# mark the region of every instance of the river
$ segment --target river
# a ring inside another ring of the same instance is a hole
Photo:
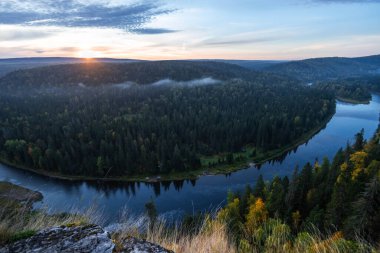
[[[280,160],[267,162],[259,168],[253,167],[247,168],[228,175],[221,175],[203,176],[196,180],[189,180],[173,182],[148,183],[74,182],[49,178],[0,164],[0,181],[8,181],[41,192],[44,197],[43,201],[37,204],[37,208],[41,207],[48,208],[50,212],[69,211],[75,209],[85,210],[90,206],[95,206],[104,215],[106,222],[113,222],[117,220],[121,211],[126,210],[134,214],[143,213],[145,203],[153,199],[160,213],[169,216],[175,216],[185,213],[192,213],[197,211],[214,209],[223,204],[228,190],[242,190],[248,184],[254,185],[260,173],[267,180],[277,176],[290,176],[297,165],[301,167],[308,162],[314,163],[317,159],[321,161],[324,157],[332,158],[340,147],[344,147],[348,142],[352,142],[355,134],[364,128],[366,138],[372,137],[379,123],[380,101],[380,95],[373,95],[371,103],[366,105],[353,105],[337,101],[336,113],[324,128],[306,143],[285,155]]]

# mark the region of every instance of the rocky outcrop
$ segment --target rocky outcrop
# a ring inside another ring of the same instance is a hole
[[[142,240],[135,238],[131,237],[124,240],[120,243],[120,249],[118,249],[118,252],[129,253],[175,253],[172,251],[170,251],[158,245]]]
[[[13,252],[28,253],[37,253],[74,252],[80,252],[85,253],[89,252],[98,253],[112,253],[115,246],[110,238],[109,234],[100,227],[95,225],[85,225],[87,226],[69,227],[55,227],[43,230],[30,238],[18,241],[1,249],[0,248],[0,253],[9,253]]]
[[[118,246],[116,247],[114,242],[110,239],[110,234],[97,225],[86,225],[82,226],[69,227],[65,226],[49,228],[41,231],[29,238],[18,241],[0,248],[0,253],[56,253],[61,252],[66,253],[70,252],[91,253],[110,253],[114,252],[127,253],[174,253],[165,249],[160,246],[146,241],[131,237],[118,242]]]

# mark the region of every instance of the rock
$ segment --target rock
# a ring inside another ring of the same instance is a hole
[[[29,238],[18,241],[0,248],[0,253],[67,253],[71,252],[86,253],[110,253],[114,252],[123,253],[174,253],[171,251],[167,250],[160,246],[143,240],[131,237],[118,242],[117,251],[115,245],[111,239],[110,234],[97,225],[86,225],[82,226],[68,227],[66,226],[54,227],[42,230],[33,236]]]
[[[96,225],[84,225],[86,226],[68,227],[64,226],[51,228],[40,231],[35,235],[29,238],[21,240],[6,246],[0,249],[0,253],[9,253],[14,252],[27,253],[39,253],[78,252],[85,253],[89,252],[98,253],[112,253],[115,246],[110,238],[109,234],[100,227]]]
[[[121,242],[121,247],[118,251],[118,252],[127,253],[175,253],[172,251],[170,251],[158,245],[139,239],[132,237],[125,239]]]
[[[118,242],[117,250],[115,249],[115,245],[111,239],[110,234],[97,225],[83,225],[85,226],[66,227],[68,226],[54,227],[43,230],[29,238],[18,241],[0,248],[0,253],[67,253],[71,252],[86,253],[110,253],[114,252],[123,253],[174,253],[171,251],[167,250],[160,246],[143,240],[131,237]]]

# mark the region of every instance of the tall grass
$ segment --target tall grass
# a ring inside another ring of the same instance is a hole
[[[173,224],[168,222],[163,218],[159,218],[152,223],[148,218],[143,216],[137,217],[123,217],[120,223],[121,225],[113,233],[113,239],[117,242],[121,242],[126,238],[131,236],[146,240],[150,242],[158,244],[177,253],[234,253],[238,251],[228,236],[226,223],[214,221],[208,214],[195,226],[197,228],[186,226],[178,222]]]
[[[317,228],[309,229],[309,232],[303,232],[293,235],[288,227],[279,220],[273,219],[269,221],[249,235],[243,235],[239,239],[234,235],[230,235],[228,231],[228,224],[222,220],[212,218],[216,216],[205,215],[195,226],[187,226],[180,222],[169,222],[161,217],[151,222],[146,216],[134,216],[124,212],[118,223],[105,228],[110,232],[117,249],[125,238],[132,236],[158,244],[177,253],[244,253],[265,252],[269,253],[286,252],[302,253],[307,252],[315,253],[366,252],[379,252],[376,248],[359,238],[354,241],[347,241],[340,232],[332,233],[328,235],[322,234]],[[71,213],[50,215],[47,211],[31,211],[26,208],[11,214],[4,213],[7,208],[0,206],[0,244],[12,241],[15,238],[19,238],[25,235],[30,236],[30,231],[36,231],[53,226],[66,225],[70,226],[90,223],[99,224],[104,220],[102,214],[98,212],[96,207],[89,208],[85,212],[73,209]]]
[[[256,230],[250,235],[244,235],[237,240],[236,236],[228,234],[228,227],[227,223],[221,220],[210,218],[213,216],[205,215],[203,220],[198,225],[197,229],[193,229],[180,223],[168,225],[165,219],[158,219],[152,225],[148,218],[142,216],[136,217],[124,218],[119,227],[113,231],[113,238],[116,243],[124,241],[122,240],[131,236],[146,240],[160,245],[177,253],[259,253],[263,252],[270,253],[303,253],[307,252],[312,253],[374,253],[380,251],[358,236],[355,241],[346,240],[341,232],[323,234],[315,227],[310,228],[307,232],[303,232],[293,235],[289,227],[277,219],[271,219]]]
[[[21,234],[25,234],[31,235],[35,232],[49,227],[65,225],[69,226],[85,224],[91,223],[98,224],[102,221],[102,217],[95,207],[91,207],[84,211],[73,209],[69,213],[49,214],[49,210],[47,208],[36,211],[31,211],[27,205],[22,205],[17,208],[14,208],[14,203],[10,204],[13,209],[11,209],[9,205],[5,204],[0,207],[0,245],[11,242]]]

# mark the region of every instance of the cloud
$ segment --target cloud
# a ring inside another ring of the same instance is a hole
[[[80,49],[76,47],[62,47],[58,49],[61,51],[66,52],[78,52]]]
[[[1,33],[0,34],[0,40],[3,41],[10,41],[23,40],[27,40],[45,37],[51,36],[51,33],[41,31],[25,30],[17,30],[3,29]]]
[[[214,46],[221,45],[233,45],[246,44],[250,44],[278,40],[278,38],[273,38],[267,37],[269,38],[251,38],[245,39],[219,40],[206,40],[201,43],[201,44],[206,45],[210,45]]]
[[[89,4],[82,3],[77,0],[42,0],[38,1],[30,0],[11,0],[0,2],[0,23],[5,24],[12,24],[36,26],[53,26],[76,27],[117,28],[127,30],[127,31],[142,28],[140,27],[158,15],[167,14],[173,11],[162,6],[158,3],[149,1],[142,2],[138,2],[115,6],[107,5],[93,2]],[[146,28],[148,32],[153,33],[155,29],[150,29]],[[157,29],[156,33],[159,33]]]
[[[174,33],[179,31],[177,30],[175,30],[163,28],[135,28],[137,29],[132,29],[131,32],[138,34],[144,34],[148,35],[155,34],[159,34]]]

